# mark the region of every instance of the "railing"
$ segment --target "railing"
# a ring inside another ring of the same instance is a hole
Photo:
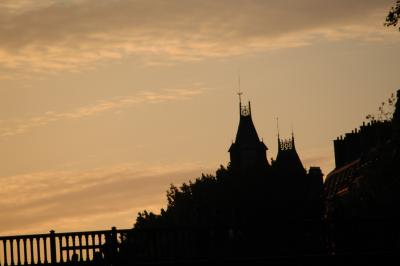
[[[52,231],[48,234],[25,235],[0,237],[0,265],[10,266],[19,265],[61,264],[71,262],[86,262],[98,259],[107,260],[112,260],[112,258],[118,251],[121,240],[126,236],[130,229],[116,229],[114,226],[111,230],[95,231],[58,233]]]

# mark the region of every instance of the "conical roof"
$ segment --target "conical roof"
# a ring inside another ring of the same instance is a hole
[[[240,115],[240,119],[236,136],[235,142],[231,145],[229,149],[230,157],[230,162],[232,166],[237,167],[244,169],[258,165],[267,166],[266,153],[267,147],[259,138],[256,130],[252,120],[251,114],[250,101],[248,106],[242,106],[240,101],[239,105]]]
[[[258,145],[260,141],[256,130],[252,120],[251,115],[244,116],[242,115],[241,114],[239,123],[236,137],[235,142],[240,145],[252,146],[253,145]]]
[[[236,136],[235,141],[236,142],[231,145],[230,152],[233,146],[238,147],[256,148],[260,148],[261,143],[261,147],[267,150],[267,148],[263,142],[259,138],[253,122],[251,115],[250,103],[249,101],[248,106],[244,106],[240,105],[240,119]]]

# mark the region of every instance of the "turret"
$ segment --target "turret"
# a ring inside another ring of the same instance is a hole
[[[267,148],[265,144],[259,138],[256,130],[252,120],[251,111],[251,106],[249,101],[247,106],[245,105],[243,106],[241,102],[241,93],[239,93],[239,112],[240,118],[237,132],[235,142],[231,145],[229,149],[231,166],[234,168],[247,169],[245,168],[260,166],[268,166],[268,162],[266,158],[266,154]]]
[[[294,135],[292,132],[292,137],[289,139],[280,139],[279,134],[278,135],[278,153],[275,161],[274,166],[279,172],[285,175],[297,176],[300,175],[305,175],[306,172],[302,163],[299,157],[295,147],[295,142]]]

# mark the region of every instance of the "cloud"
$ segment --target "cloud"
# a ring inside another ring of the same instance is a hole
[[[59,231],[92,229],[107,229],[114,225],[121,227],[131,227],[135,221],[137,212],[146,209],[157,211],[166,206],[166,191],[171,183],[180,184],[200,176],[205,169],[196,163],[184,163],[173,165],[148,165],[141,163],[124,163],[96,169],[77,171],[47,171],[0,177],[0,195],[3,199],[0,203],[0,209],[3,213],[7,213],[0,222],[1,234],[47,232],[52,229]]]
[[[132,107],[136,105],[145,103],[154,104],[161,103],[169,101],[186,100],[203,93],[206,89],[198,86],[200,84],[194,84],[192,89],[165,89],[157,92],[147,91],[141,92],[135,95],[129,96],[115,97],[115,99],[99,101],[91,105],[79,107],[71,111],[57,112],[49,111],[43,114],[26,118],[19,118],[0,121],[0,137],[7,137],[25,133],[34,128],[47,125],[53,123],[64,120],[78,119],[90,117],[112,111],[116,113]]]
[[[384,38],[383,19],[393,1],[381,1],[369,0],[365,1],[351,0],[324,1],[314,0],[295,1],[261,0],[182,1],[177,0],[167,1],[158,0],[152,1],[92,0],[74,1],[40,1],[40,5],[35,1],[7,1],[0,5],[0,35],[2,39],[0,46],[0,65],[6,68],[18,70],[25,69],[35,72],[55,72],[63,70],[75,71],[92,66],[96,63],[119,59],[133,55],[147,63],[196,60],[212,57],[221,57],[253,53],[275,49],[308,45],[318,38],[332,39],[357,38],[366,40]]]

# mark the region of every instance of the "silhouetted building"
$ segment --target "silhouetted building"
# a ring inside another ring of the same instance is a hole
[[[361,175],[360,168],[369,154],[384,144],[391,139],[393,130],[392,125],[392,121],[388,120],[386,121],[372,121],[367,124],[363,123],[361,127],[345,134],[345,137],[341,136],[334,140],[335,169],[328,174],[325,181],[325,198],[330,199],[336,195],[343,195],[349,192],[351,185],[357,182]]]
[[[373,148],[383,143],[388,140],[391,136],[392,132],[392,125],[391,121],[372,121],[367,124],[363,123],[359,130],[357,128],[350,133],[346,133],[344,137],[342,136],[338,137],[334,142],[334,148],[336,169],[341,167],[358,159],[364,154],[368,152]]]
[[[285,175],[296,176],[306,176],[306,171],[302,163],[296,150],[295,145],[294,134],[292,133],[291,139],[283,140],[278,137],[278,151],[276,159],[273,166],[281,173]]]
[[[361,127],[336,139],[334,145],[336,168],[328,174],[324,183],[325,217],[330,229],[329,234],[329,242],[335,251],[361,250],[365,251],[372,250],[394,250],[400,241],[397,225],[399,219],[398,206],[400,202],[400,137],[399,133],[400,89],[397,93],[397,101],[393,119],[384,121],[373,121],[367,124],[363,123]]]
[[[131,250],[142,250],[150,255],[154,251],[166,252],[160,257],[167,258],[179,256],[186,259],[219,257],[224,258],[248,258],[289,255],[319,252],[324,245],[322,239],[322,173],[320,167],[311,167],[308,173],[304,167],[296,150],[294,134],[289,141],[278,138],[278,152],[275,161],[270,164],[267,159],[267,147],[258,135],[252,119],[251,104],[243,105],[239,99],[239,123],[235,140],[229,148],[230,163],[227,168],[221,167],[214,176],[203,176],[188,184],[184,184],[179,188],[173,186],[167,193],[168,203],[166,210],[162,210],[160,215],[144,213],[139,215],[133,232],[129,238],[128,245]],[[155,234],[149,231],[155,228]],[[128,257],[130,251],[126,249]]]
[[[275,159],[269,164],[266,156],[267,146],[260,140],[252,120],[250,102],[246,106],[242,106],[239,98],[239,111],[240,119],[235,141],[230,148],[230,168],[241,177],[238,185],[242,187],[243,192],[248,185],[252,190],[249,195],[238,201],[245,207],[239,207],[238,213],[242,221],[248,220],[247,224],[262,226],[269,229],[265,236],[265,243],[272,250],[288,251],[295,247],[300,248],[293,243],[302,239],[302,248],[315,250],[323,246],[321,236],[321,226],[323,206],[323,175],[320,167],[311,167],[308,173],[304,167],[296,150],[294,134],[288,139],[281,139],[278,134],[278,151]],[[258,217],[253,217],[251,213],[256,213]]]
[[[231,167],[241,169],[245,169],[250,167],[261,166],[267,166],[268,162],[266,158],[266,152],[268,149],[266,145],[259,138],[256,130],[252,120],[251,111],[251,106],[249,101],[247,106],[242,106],[241,101],[239,103],[239,113],[240,117],[239,124],[235,141],[229,148]]]
[[[239,97],[239,113],[240,119],[235,141],[230,147],[230,166],[234,171],[238,171],[242,175],[247,175],[250,171],[252,175],[257,174],[263,183],[258,183],[258,185],[265,186],[267,190],[273,188],[268,192],[270,200],[274,202],[273,207],[291,218],[299,216],[312,216],[316,217],[321,215],[322,207],[323,183],[323,175],[319,167],[311,167],[309,173],[305,169],[296,150],[294,132],[290,139],[281,139],[278,134],[278,152],[275,160],[269,164],[266,154],[267,146],[260,140],[252,120],[250,101],[247,106],[243,106]],[[313,216],[308,212],[314,212]],[[261,170],[266,168],[266,172]]]

